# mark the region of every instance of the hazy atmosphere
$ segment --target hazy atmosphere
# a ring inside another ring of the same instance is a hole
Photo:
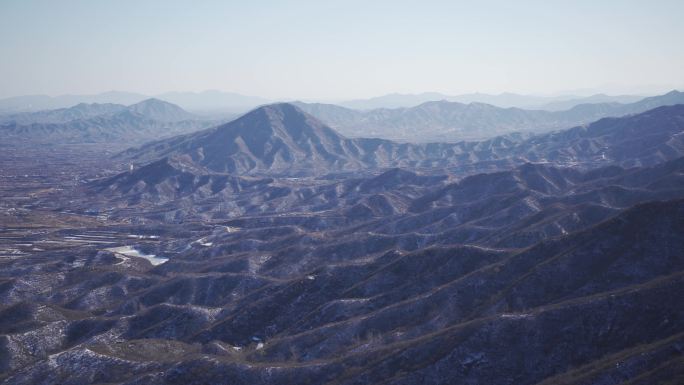
[[[684,0],[498,1],[286,1],[0,0],[0,385],[446,385],[684,385]]]
[[[391,93],[439,92],[453,94],[474,92],[540,94],[571,93],[577,94],[606,93],[653,94],[684,86],[683,2],[678,0],[636,1],[397,1],[177,1],[55,1],[5,0],[0,3],[0,97],[34,94],[89,94],[115,90],[152,94],[174,91],[198,91],[214,89],[274,99],[351,99]]]

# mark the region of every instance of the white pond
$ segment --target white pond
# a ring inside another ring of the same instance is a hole
[[[159,257],[151,254],[144,254],[139,251],[132,246],[122,246],[120,247],[109,248],[105,250],[124,256],[143,258],[148,260],[154,266],[162,264],[168,261],[168,258]]]

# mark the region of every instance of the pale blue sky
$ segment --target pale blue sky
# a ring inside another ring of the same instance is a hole
[[[114,89],[152,94],[168,91],[194,91],[217,89],[273,98],[347,98],[372,96],[386,93],[435,91],[453,94],[478,91],[491,92],[549,93],[593,87],[612,92],[648,87],[672,88],[684,86],[684,0],[512,1],[349,1],[190,1],[98,0],[68,1],[0,0],[0,97],[29,94],[95,93]]]

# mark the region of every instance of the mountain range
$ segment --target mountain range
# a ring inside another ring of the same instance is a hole
[[[361,111],[328,104],[318,104],[296,103],[300,108],[313,115],[345,135],[351,137],[375,137],[412,142],[449,141],[481,139],[513,132],[539,132],[556,130],[589,123],[603,117],[628,115],[642,112],[660,106],[684,103],[684,92],[673,91],[664,95],[646,98],[630,104],[612,103],[582,104],[560,111],[526,110],[515,108],[502,108],[487,104],[477,103],[464,104],[456,102],[442,101],[431,101],[411,108],[379,109]]]
[[[0,113],[8,114],[20,112],[32,112],[53,109],[68,108],[81,103],[90,104],[116,104],[131,105],[151,98],[160,99],[181,106],[185,109],[202,112],[221,111],[240,112],[268,102],[268,99],[227,92],[210,90],[201,92],[169,92],[151,96],[137,93],[114,91],[91,95],[64,95],[52,97],[45,95],[36,95],[20,96],[0,99]]]
[[[282,384],[594,384],[621,385],[678,383],[684,373],[684,305],[684,105],[662,106],[632,115],[601,119],[589,124],[534,136],[511,135],[473,142],[419,144],[346,137],[293,104],[282,103],[257,108],[238,119],[216,127],[150,143],[118,154],[116,160],[133,168],[37,198],[29,206],[82,219],[79,226],[53,229],[48,223],[39,231],[0,239],[46,249],[0,259],[0,379],[7,383],[64,383],[183,384],[187,383]],[[27,207],[7,215],[27,216]]]
[[[598,94],[582,97],[572,95],[556,96],[539,96],[515,94],[510,92],[498,94],[475,93],[458,95],[450,95],[434,92],[415,94],[390,94],[372,98],[343,101],[336,104],[348,108],[362,110],[385,108],[392,108],[413,107],[428,102],[442,100],[467,104],[472,103],[481,103],[488,104],[503,108],[515,107],[525,109],[558,110],[569,109],[579,104],[596,103],[628,103],[635,102],[643,98],[643,96],[633,95],[612,95]]]
[[[116,91],[110,91],[92,95],[62,95],[53,97],[45,95],[31,95],[11,97],[0,100],[0,113],[8,114],[22,112],[31,112],[54,109],[67,108],[83,103],[88,104],[120,104],[127,105],[137,103],[150,97],[136,93]]]
[[[450,167],[484,170],[497,164],[508,165],[528,161],[568,164],[586,168],[593,164],[650,165],[684,155],[684,138],[680,135],[684,124],[684,111],[682,105],[662,107],[637,115],[620,118],[605,118],[589,125],[530,137],[499,137],[479,142],[438,143],[426,144],[398,143],[383,139],[347,138],[292,104],[282,103],[259,108],[225,125],[186,135],[149,143],[121,154],[121,159],[139,164],[167,157],[172,157],[212,171],[243,175],[249,174],[306,175],[356,171],[373,168],[406,167],[419,168]]]
[[[94,103],[103,104],[108,103],[130,105],[153,97],[178,105],[187,110],[204,114],[239,113],[261,105],[274,102],[272,99],[243,95],[236,93],[213,90],[198,92],[168,92],[150,96],[137,93],[113,91],[92,95],[64,95],[52,97],[44,95],[29,95],[0,99],[0,113],[11,113],[66,108],[82,103],[90,104]],[[497,95],[478,93],[458,95],[450,95],[434,92],[417,94],[392,94],[366,99],[339,101],[339,105],[347,108],[363,110],[385,108],[413,107],[426,102],[444,100],[463,103],[485,103],[504,108],[514,107],[528,109],[556,110],[569,109],[579,104],[616,102],[621,103],[629,103],[642,99],[642,96],[632,95],[610,95],[600,94],[584,97],[571,95],[547,97],[504,93]]]
[[[129,106],[115,104],[79,104],[70,108],[33,112],[26,112],[0,116],[0,133],[6,141],[32,143],[114,143],[118,146],[128,146],[154,139],[176,135],[212,126],[218,122],[201,118],[188,112],[173,104],[156,99],[147,99]]]
[[[611,103],[579,104],[567,110],[552,111],[503,108],[481,103],[464,104],[446,101],[430,101],[414,107],[393,109],[355,110],[335,105],[295,102],[295,105],[349,138],[379,138],[405,142],[456,142],[466,140],[480,140],[519,132],[525,135],[552,131],[589,123],[603,117],[631,115],[660,106],[684,103],[684,93],[673,91],[668,94],[646,98],[630,104]],[[194,131],[237,118],[237,114],[216,109],[210,118],[189,113],[177,105],[153,98],[127,106],[120,104],[83,103],[67,108],[0,115],[0,128],[11,141],[37,141],[41,143],[73,143],[120,142],[120,146],[139,144],[146,141]],[[187,104],[195,100],[201,104],[210,100],[227,101],[240,97],[231,94],[213,92],[166,95]],[[251,99],[235,111],[243,109],[257,99]]]

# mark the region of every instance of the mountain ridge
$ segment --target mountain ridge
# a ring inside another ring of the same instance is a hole
[[[684,92],[672,91],[663,95],[647,98],[628,104],[613,103],[583,104],[576,105],[567,110],[556,111],[528,110],[517,108],[501,108],[482,103],[465,104],[443,100],[425,102],[414,107],[391,109],[384,108],[365,111],[350,110],[340,106],[323,104],[311,104],[296,102],[299,107],[317,117],[349,137],[357,137],[370,136],[393,140],[426,142],[433,141],[475,140],[518,131],[536,133],[566,128],[589,123],[604,117],[617,117],[646,111],[659,106],[684,103]]]
[[[283,103],[258,108],[238,119],[224,125],[193,134],[150,143],[139,148],[128,150],[120,155],[120,159],[139,163],[169,156],[178,156],[214,171],[242,174],[268,173],[315,174],[360,170],[376,167],[487,167],[492,162],[503,166],[527,161],[568,163],[584,167],[610,163],[630,165],[647,165],[676,158],[684,152],[684,105],[661,107],[636,115],[620,118],[605,118],[591,124],[511,142],[504,137],[478,142],[439,143],[425,144],[398,143],[382,139],[346,138],[294,105]],[[307,134],[297,140],[293,135],[302,133],[286,131],[288,125],[292,129],[302,130]],[[640,147],[635,157],[635,145]]]
[[[193,131],[212,126],[214,121],[201,119],[170,103],[155,99],[147,99],[128,106],[113,104],[88,104],[82,103],[72,107],[62,109],[23,113],[5,116],[4,121],[0,117],[0,135],[13,142],[30,142],[59,144],[66,143],[111,143],[120,147]]]
[[[508,92],[498,94],[474,93],[455,95],[449,95],[437,92],[423,92],[425,93],[409,94],[393,93],[371,98],[343,101],[336,103],[341,106],[354,109],[364,110],[384,108],[393,109],[391,108],[414,107],[425,102],[443,100],[462,103],[466,104],[476,102],[489,104],[502,108],[514,107],[524,109],[536,109],[549,110],[568,109],[578,104],[601,102],[632,102],[642,99],[644,96],[628,95],[616,95],[596,94],[584,97],[574,95],[542,96],[526,95]]]

